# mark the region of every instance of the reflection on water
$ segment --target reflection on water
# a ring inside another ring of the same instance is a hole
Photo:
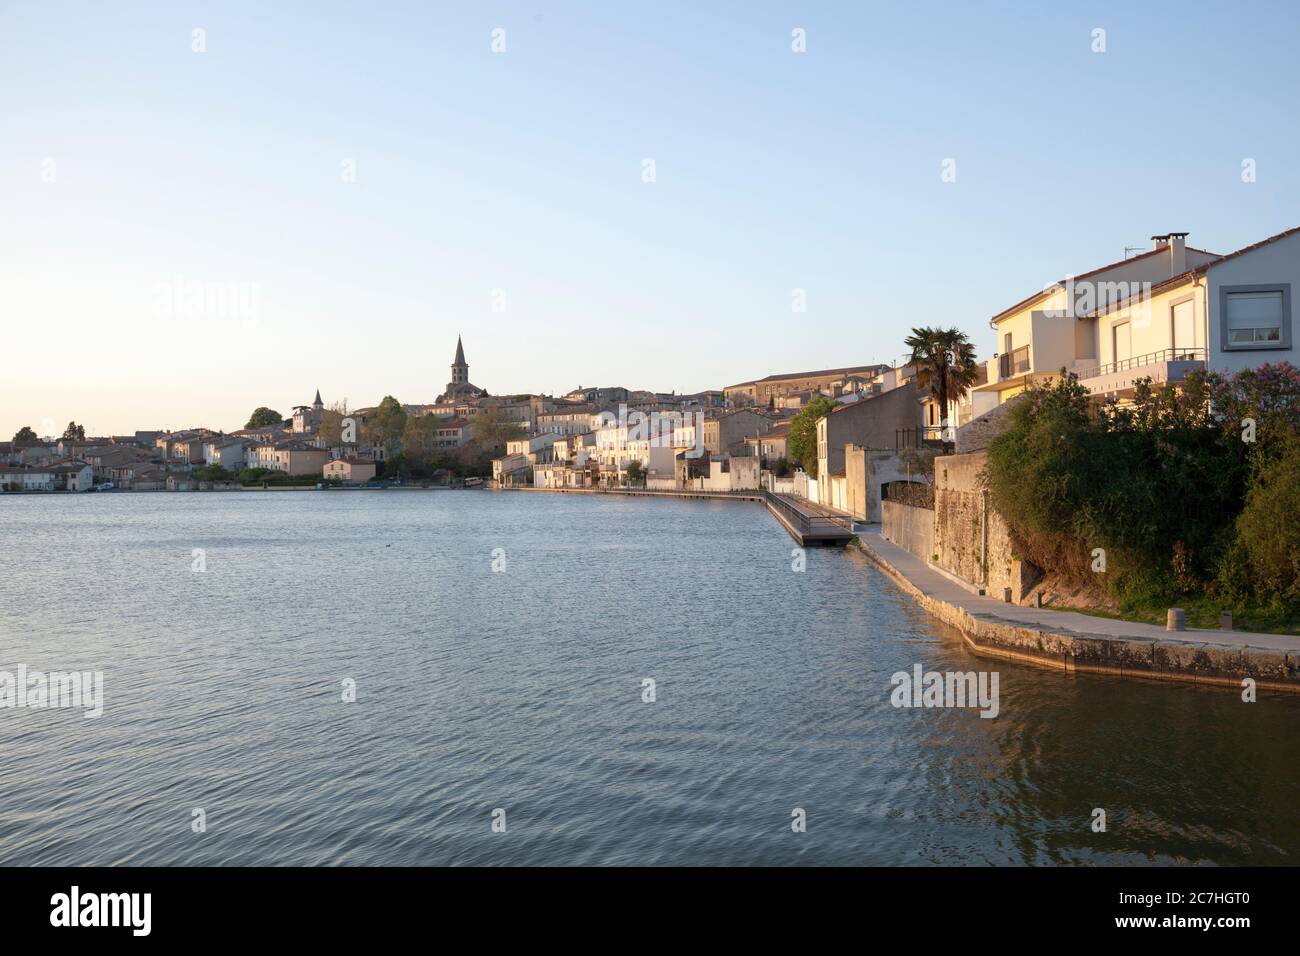
[[[1300,855],[1300,698],[1271,696],[1245,705],[1233,691],[1057,673],[970,655],[957,634],[934,622],[854,552],[810,550],[805,574],[791,572],[791,540],[758,504],[474,492],[382,492],[110,495],[0,498],[0,668],[103,670],[107,707],[98,721],[69,710],[0,709],[0,864],[804,864],[1295,863]],[[917,663],[933,671],[999,670],[1000,715],[985,721],[973,710],[892,708],[890,676]],[[807,810],[807,833],[790,831],[793,808]],[[490,831],[492,809],[506,809],[507,832]],[[1091,832],[1095,807],[1107,810],[1107,833]],[[191,832],[192,809],[205,810],[207,833]],[[341,702],[343,680],[356,680],[357,702]],[[655,679],[656,702],[642,702],[642,679]],[[504,549],[505,571],[491,571],[495,548]],[[194,549],[203,549],[207,571],[193,572]]]

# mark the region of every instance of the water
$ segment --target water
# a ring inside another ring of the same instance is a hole
[[[0,709],[0,864],[811,864],[1300,863],[1300,698],[1270,695],[1246,705],[1233,690],[1077,676],[976,657],[855,552],[810,550],[805,574],[791,572],[793,542],[759,504],[508,493],[391,491],[25,496],[0,498],[0,668],[103,670],[107,707],[97,721],[72,710]],[[889,705],[890,675],[920,662],[927,670],[998,670],[1002,712],[991,721],[970,710],[902,710]],[[807,811],[807,833],[790,831],[793,808]],[[1095,807],[1107,810],[1107,833],[1090,829]],[[506,810],[506,833],[490,831],[493,809]],[[357,702],[341,702],[343,680],[356,680]],[[642,702],[642,679],[655,679],[657,701]],[[194,809],[205,811],[207,832],[192,832]],[[207,571],[194,572],[194,549],[204,549]]]

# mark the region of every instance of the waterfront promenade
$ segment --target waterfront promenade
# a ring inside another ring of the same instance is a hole
[[[1014,605],[981,595],[881,536],[877,525],[859,534],[860,548],[933,615],[959,628],[976,651],[1070,671],[1088,671],[1136,677],[1238,685],[1248,676],[1261,685],[1300,692],[1300,636],[1217,629],[1170,631],[1156,625],[1112,619],[1065,610]]]

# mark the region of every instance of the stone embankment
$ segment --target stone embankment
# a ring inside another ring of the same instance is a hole
[[[1067,672],[1089,672],[1131,677],[1242,687],[1248,677],[1257,688],[1300,692],[1300,636],[1227,630],[1167,631],[1157,626],[1006,603],[974,593],[964,584],[873,532],[860,537],[856,545],[932,615],[959,630],[976,653],[1026,662]]]

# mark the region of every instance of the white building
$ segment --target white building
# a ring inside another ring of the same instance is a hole
[[[1154,236],[1152,251],[1064,279],[993,317],[1002,352],[987,365],[987,382],[975,390],[996,393],[999,404],[1024,390],[1030,381],[1049,379],[1065,368],[1096,396],[1129,397],[1138,378],[1149,378],[1155,383],[1181,381],[1189,369],[1206,368],[1227,373],[1268,363],[1297,362],[1291,291],[1300,281],[1300,230],[1299,226],[1225,255],[1189,247],[1183,232]]]

